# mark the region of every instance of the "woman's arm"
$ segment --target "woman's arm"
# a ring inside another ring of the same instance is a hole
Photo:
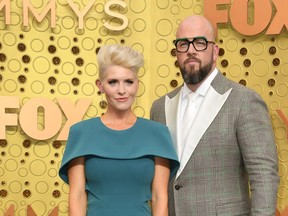
[[[69,188],[69,216],[86,216],[87,204],[87,196],[85,188],[85,173],[84,168],[85,158],[83,157],[78,157],[80,158],[73,159],[69,164],[68,170]]]
[[[155,157],[155,172],[152,184],[152,203],[151,201],[152,209],[152,215],[155,216],[168,216],[168,187],[170,172],[170,165],[169,160],[163,158]]]

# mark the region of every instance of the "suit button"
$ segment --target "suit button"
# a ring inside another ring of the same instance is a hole
[[[175,185],[175,189],[178,190],[182,187],[184,186],[179,185]]]

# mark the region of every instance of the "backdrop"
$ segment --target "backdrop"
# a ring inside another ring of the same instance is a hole
[[[58,171],[65,146],[65,140],[69,126],[73,122],[98,116],[105,112],[106,102],[100,95],[95,84],[98,74],[96,59],[97,50],[104,44],[116,43],[131,46],[145,55],[145,65],[140,71],[140,88],[133,109],[138,116],[149,118],[150,106],[154,100],[182,84],[182,78],[176,63],[175,50],[172,42],[175,37],[176,28],[183,18],[193,14],[208,15],[217,25],[218,43],[220,47],[218,67],[224,75],[231,79],[257,91],[266,102],[269,108],[274,129],[279,161],[279,174],[281,178],[279,186],[277,207],[279,215],[288,215],[288,145],[287,141],[288,109],[288,63],[287,56],[288,46],[287,27],[277,11],[284,10],[288,11],[287,0],[282,2],[284,6],[280,7],[278,1],[241,1],[244,5],[237,6],[239,1],[218,0],[205,2],[201,0],[83,0],[75,1],[67,0],[0,0],[0,136],[0,215],[67,215],[67,202],[68,188],[58,176]],[[237,10],[249,18],[237,17]],[[249,25],[242,24],[244,19]]]

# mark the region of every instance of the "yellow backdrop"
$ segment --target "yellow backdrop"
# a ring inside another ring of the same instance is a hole
[[[113,26],[121,26],[121,19],[113,18],[104,11],[108,0],[96,0],[84,18],[83,29],[79,28],[79,18],[71,8],[66,0],[56,0],[56,28],[51,28],[52,15],[47,15],[40,23],[29,13],[28,26],[23,25],[23,0],[11,0],[10,5],[11,24],[7,24],[4,6],[0,12],[0,96],[19,96],[20,108],[28,101],[34,98],[43,97],[49,99],[57,105],[57,98],[67,98],[75,102],[80,98],[90,98],[92,102],[84,117],[86,119],[101,115],[106,110],[95,84],[98,73],[98,67],[96,61],[96,52],[104,44],[117,43],[131,46],[144,53],[145,59],[145,65],[140,72],[141,83],[137,99],[134,105],[134,110],[138,116],[149,118],[149,111],[152,101],[182,84],[181,75],[177,67],[172,42],[175,37],[175,29],[184,17],[194,14],[204,14],[203,0],[125,0],[126,8],[119,5],[113,5],[109,9],[128,18],[128,26],[120,31],[114,31],[104,26],[107,22]],[[220,47],[220,56],[218,60],[218,67],[227,77],[257,91],[265,100],[270,110],[275,133],[275,137],[279,156],[279,174],[281,178],[279,186],[277,207],[280,214],[284,215],[288,205],[288,153],[287,128],[275,110],[280,110],[288,116],[288,103],[287,99],[288,85],[288,63],[287,59],[288,39],[286,30],[277,35],[269,35],[261,34],[254,36],[245,36],[240,34],[229,23],[218,26],[218,43]],[[68,188],[57,175],[65,145],[65,141],[56,141],[56,136],[47,140],[36,140],[26,135],[20,126],[6,127],[6,138],[0,141],[0,215],[57,215],[67,215],[67,200]],[[30,0],[32,4],[40,14],[50,1],[46,0]],[[89,0],[73,1],[81,12],[90,1]],[[12,108],[6,112],[16,112]],[[63,113],[63,126],[66,121]],[[253,5],[248,9],[253,12]],[[0,8],[4,1],[0,0]],[[228,5],[223,8],[230,9]]]

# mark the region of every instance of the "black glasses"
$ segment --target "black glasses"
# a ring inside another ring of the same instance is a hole
[[[198,51],[202,51],[207,49],[208,43],[212,43],[214,44],[216,43],[212,41],[208,41],[205,36],[198,36],[200,37],[188,38],[179,38],[173,41],[173,42],[176,47],[177,52],[182,53],[183,53],[187,52],[190,46],[190,44],[192,44],[195,50]]]

